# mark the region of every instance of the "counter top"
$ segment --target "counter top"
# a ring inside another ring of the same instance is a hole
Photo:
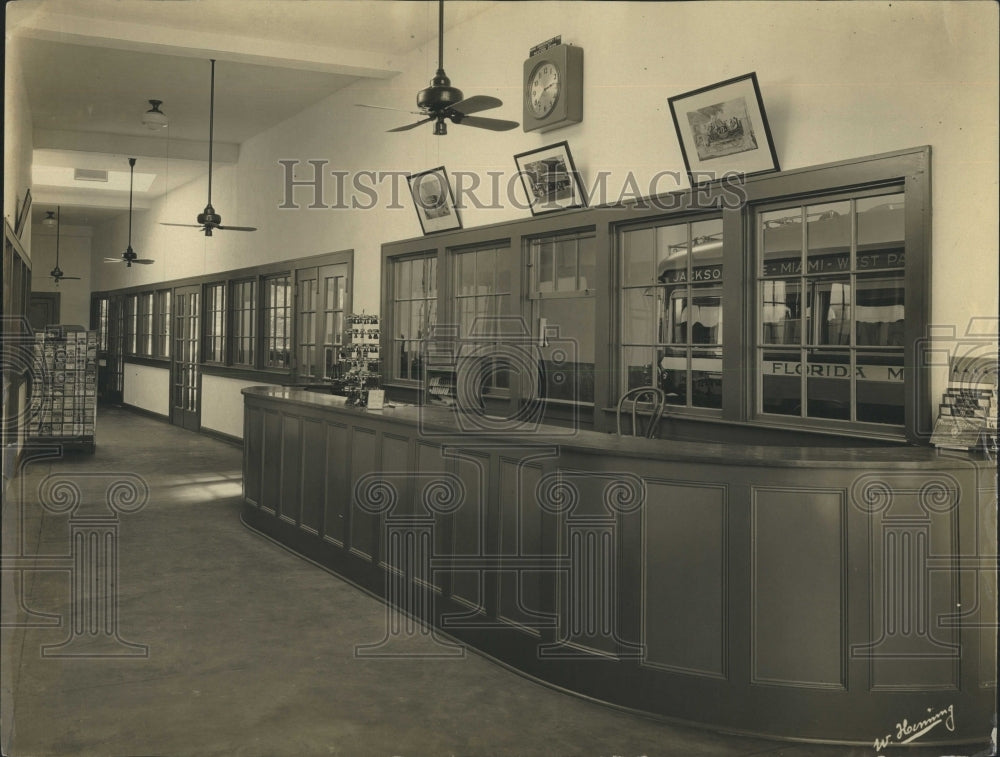
[[[279,401],[307,409],[328,411],[383,420],[410,426],[422,425],[437,441],[486,444],[502,439],[502,444],[559,445],[577,453],[698,463],[789,468],[844,467],[863,469],[921,470],[930,467],[937,470],[992,464],[961,452],[942,453],[933,448],[901,445],[897,447],[868,446],[860,439],[858,447],[816,447],[697,442],[675,439],[649,439],[548,425],[538,425],[529,430],[506,434],[462,429],[454,409],[423,406],[389,406],[377,411],[345,406],[343,397],[286,387],[256,386],[242,389],[247,398]]]

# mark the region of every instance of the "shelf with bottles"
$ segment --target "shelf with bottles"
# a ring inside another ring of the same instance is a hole
[[[343,341],[339,349],[339,354],[334,377],[332,381],[334,391],[347,396],[349,405],[363,407],[367,405],[369,390],[381,388],[381,363],[379,351],[380,328],[378,315],[363,313],[347,315]]]

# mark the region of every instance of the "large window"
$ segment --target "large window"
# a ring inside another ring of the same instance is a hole
[[[596,296],[595,291],[596,263],[595,234],[589,231],[534,239],[529,242],[530,282],[528,297],[531,303],[531,320],[539,334],[538,346],[541,352],[542,384],[546,400],[594,403],[594,389]]]
[[[138,294],[133,294],[124,297],[125,339],[125,354],[132,355],[137,355],[138,312]]]
[[[512,325],[508,319],[512,312],[511,294],[510,247],[490,246],[456,252],[453,258],[453,288],[454,310],[458,338],[463,340],[476,339],[475,350],[482,354],[482,346],[495,336],[498,347],[503,336],[510,333]],[[502,351],[498,349],[496,359],[476,366],[480,376],[478,383],[482,391],[507,390],[510,384],[510,367],[505,358],[501,357]]]
[[[232,348],[231,359],[233,366],[250,367],[255,367],[255,342],[256,330],[255,326],[257,309],[256,296],[256,282],[253,278],[233,282],[231,286],[231,308],[232,312],[231,333],[231,342]]]
[[[263,341],[264,347],[263,368],[288,369],[291,363],[291,280],[288,274],[264,277],[264,298]]]
[[[153,346],[154,296],[152,292],[144,292],[138,295],[137,308],[135,351],[136,355],[151,357],[153,353]]]
[[[154,357],[170,358],[171,341],[170,336],[171,314],[171,299],[172,291],[168,289],[156,292],[155,305],[154,352]]]
[[[437,258],[424,256],[392,260],[387,271],[392,285],[392,310],[395,327],[392,332],[392,348],[391,375],[395,378],[418,380],[422,378],[422,358],[425,353],[426,340],[430,330],[437,322]]]
[[[204,327],[203,362],[221,363],[225,362],[226,326],[226,283],[220,282],[206,285],[204,291]]]
[[[622,391],[646,385],[662,388],[669,404],[687,407],[717,409],[722,407],[722,218],[706,220],[666,223],[621,231],[619,240],[622,286],[621,301]]]
[[[903,425],[905,417],[904,380],[905,262],[904,195],[896,192],[767,209],[757,213],[758,255],[757,271],[758,311],[757,370],[760,377],[757,406],[760,413],[792,417]]]
[[[109,299],[106,295],[97,299],[96,314],[96,326],[98,333],[98,350],[105,353],[108,349],[109,309]]]

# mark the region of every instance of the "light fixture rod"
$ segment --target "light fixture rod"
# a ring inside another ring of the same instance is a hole
[[[215,59],[211,59],[211,76],[210,97],[209,160],[208,189],[208,205],[211,206],[212,184],[213,141],[214,129],[214,99],[215,77]]]
[[[439,0],[439,18],[438,61],[439,65],[438,68],[442,73],[444,69],[443,64],[443,46],[444,4],[444,0]]]
[[[57,206],[56,215],[57,236],[56,249],[56,269],[60,268],[59,267],[59,260],[60,238],[60,208],[61,207]]]
[[[129,213],[128,251],[131,251],[132,218],[133,206],[133,188],[134,166],[136,162],[136,158],[129,158],[130,170],[130,190]]]

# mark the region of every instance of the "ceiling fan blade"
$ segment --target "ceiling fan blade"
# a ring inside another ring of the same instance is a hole
[[[423,116],[427,114],[422,111],[415,111],[390,107],[373,105],[360,103],[355,103],[355,107],[364,107],[374,109],[378,109],[408,113],[415,115],[419,115]]]
[[[66,275],[59,277],[58,281],[59,280],[81,280],[81,278],[80,277],[72,276],[64,276]]]
[[[517,128],[520,123],[512,121],[497,119],[472,116],[468,116],[455,121],[458,124],[471,126],[496,131],[505,131]]]
[[[192,224],[172,223],[166,222],[160,222],[160,225],[175,226],[189,228],[204,228],[200,225]]]
[[[125,262],[123,258],[116,258],[106,257],[103,262],[110,263],[121,263]]]
[[[451,109],[467,115],[502,106],[503,102],[495,97],[485,96],[472,96],[461,101],[452,106]]]
[[[148,265],[155,263],[155,260],[151,259],[136,259],[131,261],[133,264],[137,264]]]
[[[214,226],[214,228],[223,230],[242,231],[250,232],[257,231],[256,227],[227,226],[220,225],[218,226]]]
[[[427,123],[429,123],[435,120],[434,116],[408,125],[387,130],[387,133],[407,131]]]

